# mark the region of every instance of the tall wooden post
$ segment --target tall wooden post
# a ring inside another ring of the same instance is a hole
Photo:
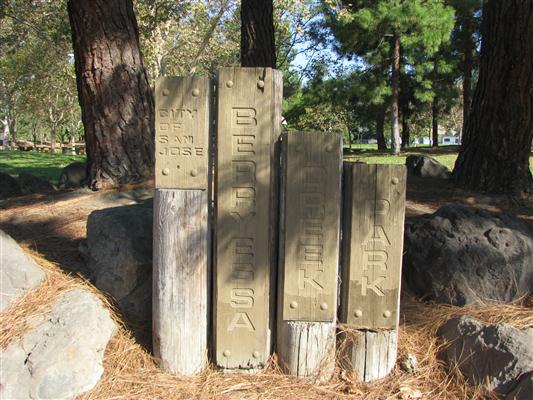
[[[184,78],[162,77],[156,83],[156,169],[155,174],[156,188],[154,200],[153,293],[153,341],[154,353],[162,367],[173,372],[186,375],[200,372],[207,362],[210,269],[209,188],[209,142],[211,122],[210,108],[211,86],[209,79],[201,77],[188,77]]]
[[[405,203],[406,172],[404,165],[371,165],[345,162],[344,171],[343,243],[341,305],[340,320],[343,324],[343,346],[340,360],[364,382],[384,378],[396,364],[398,323]]]
[[[290,374],[301,376],[312,376],[322,379],[329,379],[335,365],[336,322],[341,200],[342,141],[339,134],[298,132],[284,135],[282,143],[282,160],[279,271],[278,297],[279,301],[277,349],[281,367]]]
[[[218,366],[228,369],[242,368],[247,369],[261,368],[271,353],[273,314],[272,275],[276,270],[277,202],[277,182],[276,173],[278,165],[276,150],[280,132],[281,120],[282,72],[268,68],[222,68],[218,75],[218,109],[216,179],[215,288],[214,294],[215,328],[215,361]]]

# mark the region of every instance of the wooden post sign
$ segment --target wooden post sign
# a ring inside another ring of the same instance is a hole
[[[341,321],[345,326],[346,346],[343,356],[362,381],[369,381],[382,378],[388,374],[395,364],[397,347],[397,337],[405,206],[406,171],[404,165],[373,165],[354,163],[345,163],[344,174],[344,193],[342,287]]]
[[[278,324],[278,352],[281,366],[289,373],[301,376],[318,376],[326,380],[334,370],[338,272],[341,198],[342,140],[340,134],[298,132],[284,135],[282,147],[281,216],[280,226],[279,293],[280,302]]]
[[[281,117],[282,78],[281,72],[267,68],[222,68],[218,75],[218,107],[216,181],[216,243],[215,248],[216,268],[214,312],[216,365],[229,369],[236,368],[257,369],[264,365],[271,352],[271,325],[273,320],[272,277],[276,266],[277,200],[276,159],[275,148],[279,138]]]
[[[211,121],[210,112],[211,85],[209,79],[201,77],[162,77],[156,83],[155,93],[156,103],[156,168],[155,175],[156,189],[154,199],[153,341],[154,353],[162,367],[173,372],[188,375],[201,371],[207,360],[209,285],[210,270],[209,266],[210,230],[208,226],[209,184],[209,141]]]

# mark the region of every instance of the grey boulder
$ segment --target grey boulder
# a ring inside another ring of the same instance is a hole
[[[450,204],[442,207],[433,214],[406,218],[404,241],[403,274],[407,286],[419,296],[440,302],[455,305],[478,304],[484,302],[510,302],[533,293],[533,234],[529,228],[522,220],[505,214],[492,212],[457,204]]]
[[[12,238],[4,232],[0,230],[0,311],[4,310],[30,290],[38,286],[45,276],[42,270],[29,255],[28,256]]]
[[[29,322],[29,329],[20,341],[11,343],[7,348],[1,351],[2,370],[0,386],[0,399],[71,399],[93,388],[103,375],[103,355],[108,342],[115,332],[116,327],[108,312],[94,294],[81,289],[77,289],[65,293],[60,296],[49,314],[36,317]]]
[[[47,193],[55,191],[55,187],[51,183],[46,180],[25,172],[21,172],[18,178],[21,189],[24,194],[41,193]]]
[[[144,334],[149,334],[149,329],[151,325],[152,269],[152,207],[144,205],[131,205],[94,211],[89,215],[87,223],[87,239],[83,253],[85,259],[89,277],[96,287],[110,295],[116,300],[120,309],[128,321],[146,329]]]
[[[59,188],[73,188],[82,186],[86,181],[87,175],[86,168],[86,164],[81,162],[74,162],[63,168],[61,172],[58,184]]]
[[[470,383],[484,385],[488,391],[494,391],[500,394],[506,394],[518,388],[520,377],[533,371],[533,347],[530,333],[525,330],[520,330],[506,324],[484,324],[472,318],[465,316],[452,318],[440,327],[437,333],[441,340],[447,343],[443,348],[439,355],[448,365],[453,366],[457,365],[460,371]]]
[[[425,178],[450,179],[451,175],[451,171],[444,165],[439,162],[433,158],[427,156],[419,155],[411,155],[406,158],[405,166],[406,164],[408,176],[413,176]]]
[[[3,199],[11,197],[20,195],[22,192],[19,184],[17,179],[8,174],[0,172],[0,199]]]

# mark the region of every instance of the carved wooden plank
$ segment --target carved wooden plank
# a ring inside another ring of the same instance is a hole
[[[372,165],[353,163],[345,163],[344,170],[343,245],[341,304],[340,320],[349,328],[352,336],[359,339],[350,342],[354,347],[349,349],[353,370],[366,381],[382,378],[393,368],[396,350],[399,306],[405,201],[405,186],[406,178],[405,167],[400,165]]]
[[[272,342],[273,300],[271,296],[271,277],[276,267],[276,250],[277,218],[276,144],[279,138],[280,128],[282,79],[281,72],[267,68],[222,68],[218,75],[217,176],[215,268],[215,356],[217,365],[227,369],[238,368],[256,369],[263,366],[270,354]]]
[[[282,368],[292,374],[302,376],[318,376],[325,380],[334,370],[335,332],[339,254],[340,206],[342,153],[342,140],[339,134],[311,133],[300,132],[284,135],[282,147],[282,167],[279,278],[278,290],[280,301],[279,307],[282,318],[278,318],[278,354]]]
[[[161,366],[173,372],[186,375],[200,372],[206,364],[207,356],[210,262],[210,236],[208,207],[210,198],[208,169],[210,113],[209,106],[210,83],[206,78],[191,77],[187,78],[161,78],[156,85],[156,143],[156,189],[154,198],[153,317],[153,341],[154,353]]]
[[[396,328],[398,321],[399,295],[403,241],[403,230],[405,203],[405,167],[401,165],[377,165],[346,163],[344,224],[343,238],[344,242],[343,271],[346,275],[342,281],[347,283],[344,288],[342,321],[353,327],[374,329],[381,328]]]
[[[211,87],[210,81],[207,77],[193,76],[189,77],[161,77],[157,80],[155,89],[156,105],[156,157],[155,174],[156,188],[203,189],[207,189],[208,162],[209,152],[208,148],[209,138],[209,103]]]

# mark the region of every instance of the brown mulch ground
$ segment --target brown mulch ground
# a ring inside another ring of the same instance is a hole
[[[274,359],[265,371],[257,374],[223,373],[211,368],[193,378],[175,376],[164,372],[156,366],[150,354],[135,340],[132,332],[128,331],[113,306],[113,302],[79,275],[84,268],[77,249],[79,244],[85,237],[86,218],[94,208],[87,207],[87,201],[102,195],[98,193],[86,193],[75,196],[29,196],[0,202],[0,228],[13,237],[28,251],[47,272],[47,279],[41,286],[27,295],[8,311],[1,314],[0,347],[4,347],[24,332],[28,320],[33,316],[47,311],[60,293],[80,286],[97,293],[110,309],[121,328],[108,345],[104,361],[105,371],[103,378],[95,388],[80,398],[87,399],[300,399],[407,399],[412,398],[435,399],[470,399],[481,398],[480,389],[467,385],[456,370],[449,371],[436,359],[438,345],[435,335],[437,328],[452,315],[467,314],[486,322],[507,322],[518,327],[533,324],[532,304],[498,305],[479,307],[455,307],[423,303],[406,293],[402,296],[399,339],[399,358],[409,353],[418,357],[419,369],[414,375],[403,372],[397,365],[388,378],[372,384],[361,384],[339,369],[329,383],[319,383],[280,374]],[[435,211],[441,205],[452,202],[460,202],[487,209],[515,214],[533,226],[533,206],[515,199],[471,193],[454,187],[450,182],[413,180],[408,183],[407,216]]]

